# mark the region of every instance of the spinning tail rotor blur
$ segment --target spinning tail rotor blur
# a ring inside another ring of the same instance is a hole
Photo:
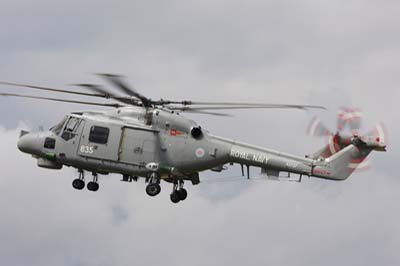
[[[361,135],[362,122],[363,118],[363,113],[360,108],[343,107],[338,110],[337,117],[336,132],[334,132],[324,125],[320,118],[316,117],[313,118],[310,123],[307,130],[307,134],[314,137],[324,137],[327,139],[327,143],[325,147],[313,154],[309,156],[314,159],[327,158],[337,153],[346,147],[351,144],[358,145],[368,145],[375,150],[383,151],[386,149],[387,141],[387,132],[383,123],[381,122],[375,125],[372,130],[368,131],[365,135]],[[349,168],[356,170],[366,170],[370,168],[370,163],[365,156],[352,161],[349,165]]]

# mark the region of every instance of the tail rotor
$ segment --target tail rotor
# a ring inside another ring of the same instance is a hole
[[[387,139],[386,129],[383,123],[379,123],[370,131],[364,135],[360,135],[362,124],[363,114],[360,108],[355,108],[343,107],[338,110],[337,117],[336,133],[334,133],[325,126],[317,116],[313,118],[310,123],[307,131],[308,135],[315,137],[327,137],[327,142],[326,146],[309,157],[316,159],[325,159],[337,153],[351,144],[352,144],[360,148],[359,149],[384,151],[386,149]],[[369,160],[365,160],[367,156],[362,156],[353,160],[348,164],[351,171],[367,170],[371,168]]]
[[[354,135],[357,135],[362,125],[362,120],[363,114],[360,108],[351,108],[343,107],[339,109],[337,116],[337,128],[338,132],[342,132],[343,131],[348,127]]]

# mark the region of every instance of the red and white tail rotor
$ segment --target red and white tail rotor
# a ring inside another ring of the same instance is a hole
[[[384,147],[387,143],[387,133],[386,128],[383,123],[378,123],[373,130],[362,136],[360,136],[360,129],[362,125],[363,114],[360,108],[341,107],[337,114],[337,133],[334,133],[326,127],[318,117],[313,118],[310,123],[307,130],[308,135],[315,137],[327,137],[327,146],[319,152],[318,157],[327,158],[335,154],[353,142],[353,140],[358,138],[362,141],[371,143],[371,139],[378,146]],[[350,162],[349,167],[353,171],[364,171],[371,168],[371,162],[364,157],[355,159]],[[351,131],[351,135],[345,133],[346,129]]]
[[[353,108],[343,107],[338,111],[337,118],[338,116],[337,123],[337,131],[340,132],[344,131],[347,127],[351,130],[353,134],[358,134],[359,131],[362,125],[362,122],[363,114],[360,108]]]
[[[367,136],[371,136],[375,138],[375,142],[383,146],[388,144],[387,131],[386,126],[381,122],[380,121],[372,130],[367,133]]]

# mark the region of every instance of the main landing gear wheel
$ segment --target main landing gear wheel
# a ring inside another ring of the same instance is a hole
[[[178,203],[180,200],[180,196],[178,191],[176,190],[175,190],[170,194],[170,198],[173,203]]]
[[[173,191],[170,195],[170,198],[173,203],[177,203],[186,199],[188,194],[186,190],[186,189],[183,188],[184,183],[183,180],[176,181],[175,179],[173,187]]]
[[[188,194],[186,190],[187,189],[181,188],[177,191],[179,195],[179,199],[182,201],[184,201],[187,197]]]
[[[91,183],[90,181],[87,185],[87,189],[90,191],[91,191],[95,192],[98,191],[99,187],[99,184],[96,182],[91,181]]]
[[[80,179],[74,179],[72,183],[73,188],[78,189],[76,190],[81,190],[85,187],[85,183],[84,180]]]
[[[157,183],[151,183],[146,186],[146,192],[149,196],[153,197],[157,195],[161,192],[161,186]]]

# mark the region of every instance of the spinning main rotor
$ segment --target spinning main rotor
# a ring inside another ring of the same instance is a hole
[[[109,107],[117,108],[129,106],[139,106],[145,108],[161,108],[174,111],[222,116],[230,116],[227,114],[217,112],[223,110],[252,109],[298,109],[302,110],[313,109],[321,109],[325,110],[326,108],[322,106],[310,105],[277,104],[265,103],[231,102],[221,102],[181,100],[182,101],[158,99],[160,100],[153,100],[143,95],[127,84],[122,76],[113,74],[95,74],[97,75],[112,85],[122,93],[122,96],[116,94],[100,85],[92,84],[76,84],[74,85],[85,89],[91,92],[85,92],[47,87],[25,84],[0,81],[0,85],[27,88],[38,90],[83,96],[101,98],[114,101],[111,103],[103,103],[90,101],[70,100],[59,98],[44,97],[40,96],[11,93],[0,93],[0,96],[9,97],[17,97],[69,103]]]

